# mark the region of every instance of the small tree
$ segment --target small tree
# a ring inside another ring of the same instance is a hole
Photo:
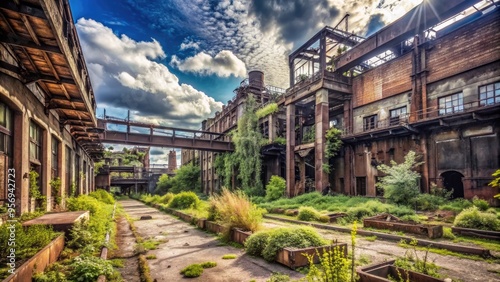
[[[416,197],[420,193],[418,183],[417,184],[420,174],[412,170],[424,163],[422,162],[417,162],[417,154],[413,151],[409,151],[405,157],[405,161],[399,165],[395,161],[391,161],[391,166],[383,164],[378,166],[377,169],[386,174],[376,186],[384,190],[384,197],[388,199],[395,204],[410,205]]]
[[[192,164],[188,164],[181,167],[176,171],[176,175],[173,178],[171,182],[172,187],[171,187],[170,191],[174,193],[178,193],[182,191],[193,191],[198,190],[200,192],[201,188],[200,167]]]
[[[497,169],[492,175],[494,178],[495,179],[488,184],[494,188],[500,188],[500,169]],[[500,194],[497,194],[493,197],[497,198],[500,198]]]
[[[326,133],[326,146],[325,155],[327,162],[323,164],[323,169],[326,173],[330,173],[331,169],[330,167],[329,160],[337,155],[340,150],[342,146],[341,135],[342,132],[338,129],[334,127],[331,127]]]
[[[281,177],[276,175],[272,175],[270,180],[268,184],[266,186],[266,195],[265,197],[267,201],[273,201],[278,199],[282,197],[284,194],[286,187],[286,180]]]
[[[155,194],[163,194],[167,192],[170,187],[171,189],[172,185],[172,179],[166,174],[162,174],[159,178],[158,182],[156,184]]]

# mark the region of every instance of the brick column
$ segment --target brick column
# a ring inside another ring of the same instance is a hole
[[[286,135],[286,179],[287,188],[286,193],[288,197],[292,197],[295,185],[295,159],[294,161],[295,153],[295,104],[290,104],[286,106],[286,126],[287,130]]]
[[[28,211],[29,185],[29,119],[25,117],[23,113],[19,112],[15,112],[14,116],[13,145],[13,168],[15,169],[16,199],[16,212],[18,215]]]
[[[41,150],[42,152],[42,161],[40,177],[42,186],[42,193],[46,198],[46,206],[47,204],[46,210],[49,211],[51,210],[51,187],[49,183],[52,179],[52,159],[51,152],[52,140],[50,132],[46,129],[42,129],[42,146]]]
[[[323,171],[323,163],[327,161],[325,157],[326,141],[326,131],[328,130],[329,122],[328,94],[328,90],[324,89],[320,89],[316,94],[315,122],[315,132],[316,136],[315,143],[315,185],[316,191],[320,192],[327,186],[328,182],[328,174]]]

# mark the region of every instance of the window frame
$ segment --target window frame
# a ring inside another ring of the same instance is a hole
[[[29,157],[31,162],[34,162],[40,164],[42,163],[41,155],[42,153],[42,127],[40,126],[32,120],[30,120],[29,131]],[[34,156],[32,152],[33,148],[36,149],[35,155]]]
[[[449,115],[450,114],[459,113],[464,111],[464,103],[463,92],[458,92],[449,95],[443,96],[438,98],[438,110],[439,116]]]
[[[368,131],[374,129],[376,129],[378,124],[378,114],[376,114],[372,115],[363,117],[363,131]]]
[[[407,108],[406,104],[405,106],[389,110],[389,124],[390,126],[399,125],[400,120],[402,115],[406,115],[407,113]],[[393,117],[393,113],[395,113],[398,115],[394,116]],[[402,111],[403,109],[404,111],[404,112]]]
[[[482,85],[478,87],[478,94],[479,106],[486,106],[493,105],[499,103],[500,103],[500,81],[498,81],[493,83]]]

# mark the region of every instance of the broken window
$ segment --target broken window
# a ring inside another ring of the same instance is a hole
[[[365,196],[366,194],[366,177],[356,177],[356,195]]]
[[[391,110],[390,111],[390,125],[398,125],[400,121],[400,119],[402,119],[406,116],[407,110],[406,111],[406,106],[395,109]]]
[[[458,93],[454,94],[439,98],[438,102],[439,106],[439,115],[445,115],[453,113],[461,112],[464,110],[463,99],[463,93]]]
[[[500,82],[496,82],[498,83],[490,84],[479,87],[479,96],[480,106],[482,106],[491,105],[496,103],[500,103]]]
[[[363,125],[364,131],[371,130],[371,129],[375,129],[377,126],[377,115],[372,115],[363,118]]]

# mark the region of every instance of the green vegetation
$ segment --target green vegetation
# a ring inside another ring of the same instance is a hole
[[[302,138],[302,141],[305,145],[305,143],[309,143],[314,142],[314,141],[316,138],[315,126],[314,125],[310,127],[309,128],[304,134]]]
[[[268,184],[266,186],[266,195],[265,197],[266,201],[273,201],[283,197],[284,194],[286,189],[286,180],[281,177],[276,175],[272,175],[270,180]]]
[[[452,211],[456,213],[460,213],[463,210],[472,206],[473,206],[472,202],[468,200],[460,198],[449,201],[448,202],[440,206],[439,209],[443,210],[447,210]]]
[[[167,192],[172,185],[171,184],[171,180],[168,174],[162,174],[156,184],[156,187],[154,193],[157,194],[163,194]]]
[[[113,267],[110,261],[101,259],[101,258],[90,255],[82,255],[75,258],[74,259],[71,265],[72,270],[71,274],[69,278],[74,281],[93,282],[97,280],[100,275],[104,275],[107,277],[111,277],[113,274]]]
[[[235,254],[225,254],[227,255],[223,255],[222,259],[234,259],[238,256]]]
[[[340,150],[342,146],[341,136],[342,132],[338,129],[334,127],[332,127],[326,131],[326,143],[325,156],[328,161],[332,158],[336,156]],[[330,173],[331,168],[329,162],[328,162],[324,164],[323,165],[323,170],[328,173]]]
[[[0,225],[0,263],[1,267],[5,267],[8,261],[7,257],[10,253],[11,246],[9,246],[9,240],[11,233],[10,226],[15,226],[16,241],[15,251],[16,261],[19,261],[30,258],[47,245],[61,233],[54,232],[51,227],[43,225],[34,225],[24,228],[22,227],[21,223],[17,222],[16,223]],[[6,278],[8,273],[0,272],[0,279]],[[5,273],[5,277],[1,275]]]
[[[217,266],[217,263],[212,261],[208,261],[208,262],[201,263],[200,266],[205,269],[209,268],[213,268],[213,267]]]
[[[200,200],[197,195],[193,192],[189,191],[190,192],[182,192],[175,195],[172,199],[168,205],[168,207],[176,209],[180,209],[195,208],[200,204]]]
[[[157,256],[153,254],[149,254],[151,255],[147,255],[146,258],[148,260],[157,259]]]
[[[90,210],[90,219],[76,223],[70,232],[71,237],[61,255],[62,260],[53,267],[49,267],[44,273],[37,275],[36,281],[95,281],[99,275],[105,275],[108,281],[120,281],[119,273],[113,270],[113,262],[101,259],[97,256],[105,241],[105,236],[108,231],[111,231],[111,241],[106,245],[111,248],[115,246],[113,240],[114,236],[115,226],[114,220],[111,216],[113,212],[113,205],[109,203],[115,201],[105,190],[93,192],[91,196],[81,195],[76,198],[67,198],[67,207],[70,211],[83,210]],[[35,238],[38,236],[31,236]]]
[[[316,254],[319,258],[320,264],[319,268],[314,262],[314,255],[306,255],[309,261],[309,271],[306,276],[309,281],[334,282],[345,282],[349,281],[352,274],[350,267],[350,263],[348,259],[344,256],[344,251],[343,247],[337,246],[324,251],[321,255],[317,250]]]
[[[416,246],[417,246],[417,241],[414,239],[409,243],[410,249],[406,251],[405,256],[401,258],[396,259],[395,264],[397,266],[404,269],[410,270],[428,275],[433,277],[440,278],[438,271],[439,267],[429,260],[428,255],[429,249],[426,250],[423,257],[419,257]]]
[[[111,194],[102,189],[98,189],[95,191],[90,193],[89,196],[94,198],[101,202],[108,204],[114,204],[115,202],[115,200]]]
[[[189,278],[200,277],[203,272],[203,267],[199,264],[192,264],[182,269],[180,273],[185,277]]]
[[[60,205],[62,200],[62,196],[60,194],[59,196],[61,184],[61,179],[58,177],[54,178],[49,182],[49,184],[51,187],[51,196],[54,197],[55,201],[57,205]]]
[[[377,199],[372,199],[358,196],[352,197],[343,195],[331,196],[323,196],[317,192],[312,192],[292,198],[282,198],[275,201],[262,203],[258,205],[270,211],[278,208],[285,209],[285,215],[292,215],[291,209],[297,209],[303,206],[311,207],[317,210],[335,212],[347,212],[347,216],[341,220],[345,222],[350,222],[361,219],[368,216],[373,216],[379,213],[387,212],[397,216],[411,215],[415,214],[414,210],[404,206],[398,206],[391,204],[381,202]]]
[[[490,208],[489,204],[486,200],[480,199],[476,196],[474,196],[472,200],[473,205],[479,209],[481,211],[486,211]]]
[[[497,169],[492,175],[493,179],[494,178],[488,185],[494,188],[500,188],[500,169]],[[500,193],[494,196],[494,198],[500,198]]]
[[[246,240],[245,245],[248,254],[261,256],[268,261],[274,261],[278,252],[285,247],[291,247],[302,248],[316,246],[320,246],[328,244],[327,240],[322,239],[315,229],[308,227],[300,227],[298,228],[280,228],[261,231],[253,234]]]
[[[151,278],[149,265],[148,265],[146,257],[144,255],[140,255],[139,258],[139,265],[140,281],[143,282],[153,282],[153,279]]]
[[[387,175],[380,178],[382,179],[375,185],[384,190],[384,197],[395,204],[408,205],[413,204],[412,199],[416,198],[420,193],[418,185],[420,174],[412,170],[422,164],[422,162],[417,162],[417,157],[415,151],[409,151],[405,157],[405,161],[399,165],[395,161],[391,160],[391,166],[383,164],[378,166],[377,169]]]
[[[233,187],[232,180],[237,171],[237,177],[240,182],[241,187],[248,195],[261,196],[265,195],[261,179],[261,161],[260,154],[262,135],[260,132],[258,121],[259,119],[255,113],[257,105],[254,97],[250,95],[247,100],[243,114],[238,121],[237,128],[231,132],[233,144],[235,149],[233,153],[225,153],[217,156],[214,165],[216,172],[220,177],[224,187]]]
[[[276,113],[278,111],[278,107],[277,103],[270,103],[265,106],[257,110],[256,113],[257,118],[262,118],[268,115]]]
[[[495,214],[490,213],[486,212],[482,212],[475,206],[473,206],[464,210],[457,215],[454,222],[454,226],[460,227],[478,229],[497,231],[500,231],[500,221]]]
[[[177,193],[184,191],[201,191],[200,167],[192,164],[182,165],[176,172],[176,174],[171,180],[171,187],[169,190],[170,192]]]
[[[241,191],[232,192],[227,189],[223,189],[221,194],[212,196],[210,199],[209,220],[215,220],[225,227],[225,237],[229,238],[229,233],[232,228],[239,228],[246,231],[257,231],[261,226],[263,210],[251,203],[248,197]]]
[[[315,209],[311,207],[304,206],[299,208],[298,219],[304,221],[309,221],[318,220],[320,216],[320,213]]]

